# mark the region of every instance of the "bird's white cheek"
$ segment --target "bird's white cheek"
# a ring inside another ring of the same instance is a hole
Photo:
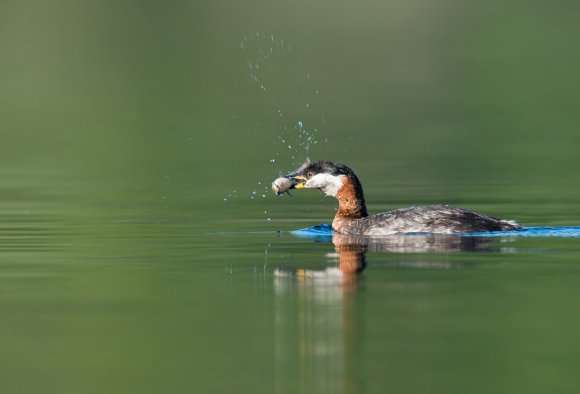
[[[335,176],[328,174],[317,174],[305,183],[305,188],[314,188],[320,190],[328,196],[336,196],[336,195],[343,184],[342,180],[342,176]]]

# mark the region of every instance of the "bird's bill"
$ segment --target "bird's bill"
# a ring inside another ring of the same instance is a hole
[[[298,168],[287,175],[285,176],[291,179],[295,182],[292,187],[294,189],[300,189],[305,188],[305,184],[307,180],[307,179],[304,175],[304,171],[307,169],[311,162],[307,161]]]
[[[301,189],[306,187],[304,185],[307,179],[303,176],[299,175],[300,176],[294,176],[291,178],[299,182],[292,186],[292,188],[297,189]]]

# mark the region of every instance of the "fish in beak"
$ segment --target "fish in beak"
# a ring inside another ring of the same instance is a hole
[[[280,195],[287,193],[291,196],[288,190],[295,189],[299,189],[304,188],[304,183],[306,182],[307,178],[300,173],[311,163],[306,162],[299,168],[285,176],[281,176],[275,180],[272,184],[272,190],[275,194]]]

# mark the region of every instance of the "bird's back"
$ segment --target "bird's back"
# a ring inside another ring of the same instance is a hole
[[[359,219],[349,224],[345,223],[338,223],[341,228],[337,228],[338,232],[371,235],[386,235],[400,233],[426,233],[455,234],[490,231],[512,230],[520,228],[517,223],[498,219],[475,212],[471,210],[447,205],[431,205],[429,206],[419,206],[394,210]]]

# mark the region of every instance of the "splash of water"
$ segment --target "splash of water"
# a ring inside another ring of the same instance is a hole
[[[310,156],[311,148],[318,143],[317,137],[318,129],[314,124],[313,99],[320,94],[319,88],[313,86],[310,72],[306,71],[299,57],[295,54],[292,43],[268,34],[258,32],[245,35],[240,44],[250,77],[264,94],[271,102],[274,110],[281,122],[281,133],[275,137],[274,142],[277,146],[273,157],[268,158],[268,165],[285,165],[288,161],[290,166],[296,166],[302,164],[305,158]],[[305,119],[309,119],[307,125]]]
[[[249,199],[257,202],[270,196],[270,178],[272,174],[284,173],[302,164],[310,155],[312,149],[318,142],[319,128],[325,124],[324,116],[317,116],[317,102],[320,98],[321,89],[313,84],[314,79],[304,66],[300,58],[295,52],[292,43],[268,34],[257,32],[245,35],[241,41],[240,45],[250,78],[270,103],[280,123],[280,130],[273,139],[273,147],[265,161],[272,169],[268,174],[268,182],[261,178],[261,173],[257,171],[257,184],[250,188],[248,195]],[[224,197],[225,203],[239,197],[238,193],[234,191]],[[265,221],[271,221],[271,215],[264,210]],[[328,137],[323,140],[328,142]]]

